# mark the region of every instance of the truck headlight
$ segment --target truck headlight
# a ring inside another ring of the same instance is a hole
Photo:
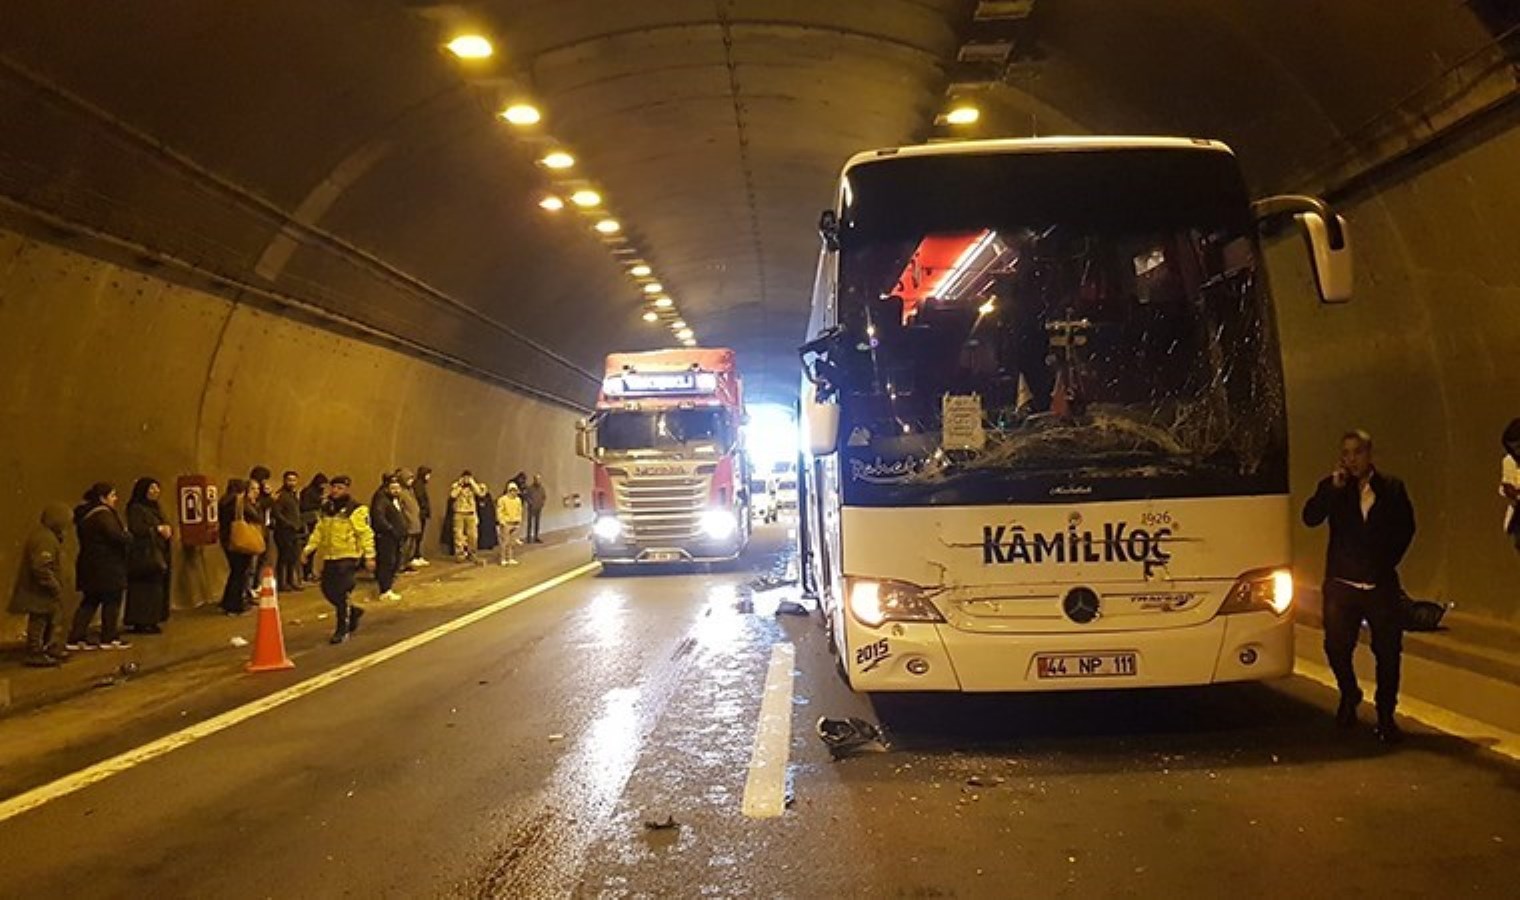
[[[725,540],[734,534],[738,527],[738,522],[733,513],[727,510],[707,510],[701,517],[701,528],[706,536],[715,540]]]
[[[1294,595],[1294,584],[1292,572],[1286,569],[1262,569],[1244,573],[1235,583],[1220,609],[1220,615],[1253,611],[1268,610],[1280,616],[1286,614],[1292,606]]]
[[[597,539],[607,542],[615,541],[620,537],[623,531],[623,525],[616,517],[604,516],[596,519],[593,525],[593,533]]]
[[[918,586],[903,581],[848,578],[847,585],[849,610],[857,620],[870,627],[878,627],[888,621],[944,622],[943,618]]]

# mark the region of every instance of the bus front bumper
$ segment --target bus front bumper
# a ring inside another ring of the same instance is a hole
[[[1293,616],[1261,611],[1219,616],[1197,625],[1147,630],[1053,634],[993,634],[961,632],[945,624],[889,623],[875,629],[850,621],[844,661],[852,689],[865,692],[923,691],[1022,692],[1187,686],[1281,678],[1292,674],[1294,657]],[[1102,674],[1084,674],[1084,662],[1101,658]],[[1054,657],[1062,660],[1061,667],[1048,664]],[[1043,677],[1040,657],[1047,658]]]

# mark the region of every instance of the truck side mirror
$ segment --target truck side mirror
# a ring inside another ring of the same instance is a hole
[[[576,455],[589,460],[594,458],[594,445],[593,440],[594,432],[589,421],[584,418],[576,422]]]
[[[815,457],[831,455],[837,448],[840,419],[840,408],[838,404],[823,402],[818,399],[816,389],[804,392],[803,413],[804,441],[809,454]]]
[[[1303,232],[1308,247],[1318,293],[1323,303],[1342,303],[1351,300],[1353,285],[1353,265],[1348,222],[1320,198],[1298,195],[1280,195],[1261,199],[1252,204],[1252,211],[1263,230],[1270,234],[1290,215]]]

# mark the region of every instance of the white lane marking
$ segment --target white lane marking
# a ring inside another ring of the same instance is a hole
[[[279,691],[176,732],[9,799],[0,804],[0,822],[80,790],[324,688],[475,623],[533,597],[598,569],[601,565],[593,561],[484,606],[467,614]]]
[[[777,643],[773,648],[763,693],[757,730],[742,801],[742,814],[752,818],[780,817],[785,811],[785,790],[789,753],[793,692],[794,646],[789,643]]]
[[[1434,704],[1404,695],[1399,698],[1398,713],[1436,730],[1450,734],[1512,759],[1520,760],[1520,735],[1443,708]],[[1339,689],[1333,673],[1324,665],[1299,657],[1295,663],[1295,673],[1328,687]],[[1370,698],[1375,692],[1375,683],[1363,680],[1362,685],[1365,694]]]

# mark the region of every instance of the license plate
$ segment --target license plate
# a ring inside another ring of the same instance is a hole
[[[1132,677],[1138,674],[1137,654],[1132,652],[1120,653],[1066,654],[1047,654],[1036,657],[1037,676],[1042,679],[1111,677]]]
[[[677,551],[650,551],[646,558],[652,562],[674,562],[679,561],[683,558],[681,553]]]

